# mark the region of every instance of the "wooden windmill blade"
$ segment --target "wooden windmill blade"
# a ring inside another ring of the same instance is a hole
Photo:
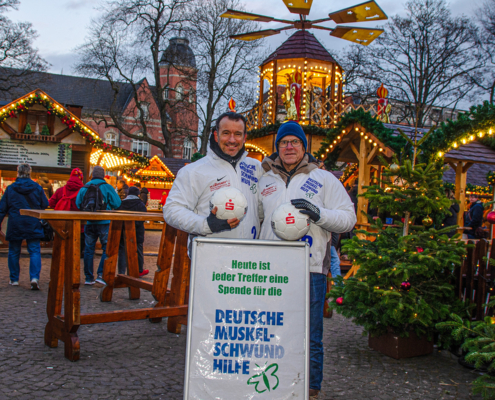
[[[383,29],[341,26],[337,26],[329,35],[336,37],[356,43],[367,46],[381,34],[385,31]]]
[[[290,27],[286,27],[277,29],[269,29],[246,33],[228,36],[232,39],[248,41],[251,41],[279,34],[281,30],[290,29],[294,28],[292,26],[288,26]]]
[[[372,0],[342,10],[331,13],[329,15],[330,18],[337,23],[343,23],[366,22],[380,20],[384,20],[389,19],[385,13],[374,0]]]
[[[306,15],[309,15],[313,0],[283,0],[284,3],[288,9],[291,13]]]
[[[228,18],[246,20],[250,20],[260,22],[272,22],[272,21],[285,23],[292,24],[293,21],[284,20],[262,15],[250,13],[242,11],[227,9],[224,13],[219,16],[223,18]]]

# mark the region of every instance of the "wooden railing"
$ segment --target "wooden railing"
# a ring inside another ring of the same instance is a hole
[[[490,254],[493,259],[495,248],[495,240],[491,242],[486,240],[482,239],[475,241],[468,241],[469,244],[475,244],[475,246],[468,249],[467,256],[464,260],[462,266],[454,271],[454,275],[456,278],[456,292],[462,301],[474,304],[472,312],[473,320],[482,320],[486,316],[492,316],[494,312],[485,306],[489,301],[495,299],[490,297],[495,294],[494,286],[495,272],[495,265],[489,262]],[[483,260],[486,256],[487,260]]]
[[[377,105],[360,105],[341,102],[333,102],[321,96],[313,96],[311,101],[307,110],[307,117],[306,121],[311,125],[319,126],[324,128],[331,127],[339,120],[341,116],[353,110],[363,109],[365,112],[369,112],[374,116],[377,111]],[[262,105],[258,105],[250,110],[241,113],[247,119],[247,130],[258,129],[264,127],[273,123],[273,116],[269,112],[269,101],[265,101]],[[277,113],[282,116],[282,113]]]

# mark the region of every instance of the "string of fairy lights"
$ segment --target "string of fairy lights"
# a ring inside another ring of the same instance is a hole
[[[347,130],[343,129],[341,135],[337,135],[337,136],[333,141],[325,150],[327,152],[320,155],[321,159],[325,159],[327,155],[326,153],[333,151],[338,145],[342,140],[347,133],[348,133]],[[375,142],[374,136],[364,131],[360,131],[360,136],[364,137],[364,140],[366,140],[374,147],[378,146],[380,143],[376,141]],[[383,152],[384,148],[380,146],[378,149],[379,152]],[[354,127],[355,131],[359,132],[359,127]]]
[[[475,134],[472,133],[468,134],[461,138],[458,138],[455,140],[449,145],[448,146],[448,150],[444,151],[439,151],[437,154],[438,157],[442,157],[451,150],[456,149],[462,145],[464,145],[470,142],[472,142],[478,138],[482,138],[486,135],[488,136],[492,136],[494,131],[490,128],[487,132],[479,131]]]

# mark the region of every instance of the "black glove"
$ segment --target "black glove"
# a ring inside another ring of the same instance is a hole
[[[218,232],[227,230],[231,230],[231,228],[227,220],[221,220],[217,218],[214,214],[210,212],[210,214],[207,218],[207,222],[210,229],[213,233],[217,233]]]
[[[308,201],[304,199],[293,199],[292,201],[291,199],[291,204],[298,209],[302,209],[301,213],[309,216],[312,221],[317,222],[320,218],[320,209],[315,205]]]

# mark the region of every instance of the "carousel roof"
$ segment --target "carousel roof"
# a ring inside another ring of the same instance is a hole
[[[315,36],[306,30],[298,30],[269,56],[262,64],[265,64],[274,60],[296,58],[303,58],[314,59],[323,61],[336,63],[336,60],[332,56],[315,37]]]

